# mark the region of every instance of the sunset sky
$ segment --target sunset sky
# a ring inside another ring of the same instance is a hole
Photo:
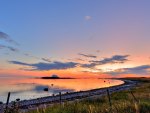
[[[31,77],[50,76],[54,74],[64,77],[90,78],[120,77],[130,77],[134,76],[141,77],[150,77],[150,0],[23,0],[1,0],[0,3],[0,77]]]

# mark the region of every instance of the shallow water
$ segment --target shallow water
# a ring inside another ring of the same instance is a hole
[[[6,102],[8,92],[11,92],[10,101],[20,98],[21,100],[28,99],[37,98],[39,97],[50,96],[53,94],[57,94],[60,92],[64,93],[67,92],[81,91],[93,89],[107,87],[117,85],[124,83],[124,82],[120,80],[108,79],[30,79],[25,79],[21,78],[17,79],[1,78],[0,81],[0,101],[5,102]],[[48,88],[50,90],[48,91],[44,91],[44,88]]]

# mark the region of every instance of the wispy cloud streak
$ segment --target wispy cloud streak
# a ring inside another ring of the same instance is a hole
[[[97,56],[89,54],[78,53],[80,54],[77,54],[88,58],[97,58]]]
[[[19,50],[15,48],[9,46],[1,45],[0,44],[0,49],[7,49],[14,52],[18,52]]]
[[[4,40],[10,43],[17,45],[20,45],[18,43],[9,37],[9,35],[1,31],[0,32],[0,39]]]
[[[50,59],[46,58],[42,58],[32,55],[28,53],[24,53],[25,56],[30,57],[41,60],[47,62],[52,62]]]
[[[50,59],[46,58],[41,58],[42,60],[48,62],[52,62]]]

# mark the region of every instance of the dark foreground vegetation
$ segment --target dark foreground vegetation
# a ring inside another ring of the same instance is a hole
[[[68,102],[65,102],[60,105],[61,104],[55,104],[48,107],[38,108],[35,110],[33,110],[26,113],[150,113],[150,78],[125,78],[127,79],[134,80],[138,81],[138,82],[137,86],[129,90],[112,93],[112,94],[100,97],[99,96],[95,96],[81,100],[77,100]],[[19,112],[15,112],[13,113],[17,113]],[[109,98],[110,96],[110,100]],[[12,113],[12,111],[10,112]]]

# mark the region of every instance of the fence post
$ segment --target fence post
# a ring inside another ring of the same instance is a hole
[[[135,101],[138,103],[138,100],[137,99],[131,90],[130,91],[130,92]]]
[[[6,104],[6,108],[4,109],[6,109],[6,113],[7,113],[8,106],[10,97],[10,92],[8,92],[7,100]]]
[[[109,89],[107,87],[107,93],[109,101],[110,108],[112,105],[110,97]]]
[[[135,102],[135,105],[136,113],[140,113],[139,106],[139,102],[137,98],[135,96],[131,90],[130,91],[131,95],[132,95]]]
[[[61,96],[61,92],[59,92],[60,102],[60,106],[61,104],[62,99]]]

